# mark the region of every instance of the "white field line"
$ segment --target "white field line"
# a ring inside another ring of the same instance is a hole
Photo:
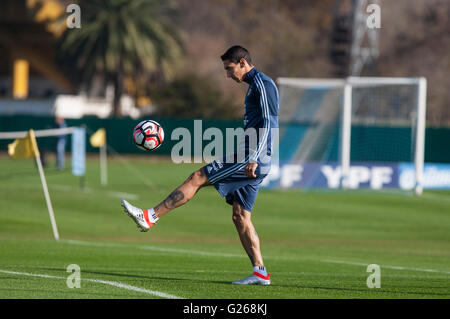
[[[425,192],[421,195],[420,196],[427,199],[435,200],[436,199],[445,201],[450,202],[450,196],[445,195],[441,195],[437,193],[433,193]]]
[[[179,249],[159,247],[151,246],[146,246],[139,245],[133,247],[146,250],[150,250],[173,253],[192,254],[216,257],[248,257],[244,254],[240,255],[239,254],[219,253],[201,251],[193,250]],[[88,246],[107,247],[118,247],[122,248],[131,246],[125,245],[110,243],[94,243],[82,241],[74,240],[60,240],[63,242],[71,244]],[[433,269],[412,268],[408,267],[396,266],[380,265],[380,267],[389,269],[402,270],[425,272],[439,273],[444,274],[450,274],[450,271],[445,271]],[[321,262],[328,263],[338,263],[352,265],[364,266],[368,266],[370,263],[364,263],[344,261],[332,260],[320,260]],[[291,257],[287,257],[265,256],[264,259],[291,260],[304,260],[306,259]]]
[[[199,255],[215,257],[238,257],[236,258],[243,257],[248,258],[246,255],[242,254],[218,253],[201,251],[193,250],[181,249],[158,247],[153,246],[145,245],[132,246],[139,249],[148,250],[159,251],[164,252],[185,254],[194,255],[192,254]],[[110,243],[95,243],[76,240],[62,240],[60,241],[71,244],[88,246],[107,247],[130,248],[130,245],[125,245]]]
[[[128,193],[116,191],[106,191],[106,195],[110,197],[121,198],[119,199],[137,200],[139,199],[139,195]],[[53,188],[50,184],[50,189],[54,188],[57,190],[68,191],[72,192],[73,191],[79,191],[87,193],[94,193],[94,189],[86,187],[83,189],[67,185],[53,185]]]
[[[224,253],[219,253],[200,251],[190,250],[180,249],[166,248],[150,246],[139,246],[140,249],[157,251],[168,252],[187,254],[193,255],[191,254],[207,256],[226,257],[246,257],[247,259],[247,256],[243,255]]]
[[[94,189],[87,187],[82,188],[68,185],[48,185],[50,191],[76,192],[80,192],[85,194],[102,193],[106,194],[106,196],[111,197],[122,199],[133,200],[138,200],[140,197],[136,194],[123,192]],[[42,188],[42,185],[36,185],[34,186],[27,186],[27,188]]]
[[[150,290],[130,285],[125,284],[118,282],[102,280],[82,278],[79,278],[82,280],[97,283],[108,285],[115,287],[124,289],[138,292],[156,296],[168,299],[181,299],[183,298],[173,295],[167,294],[162,292]],[[0,270],[1,273],[16,275],[36,277],[51,279],[67,279],[64,277],[56,276],[40,274],[36,274],[20,272],[10,271],[4,270]]]
[[[49,185],[49,188],[52,190],[72,192],[75,191],[79,191],[85,193],[92,193],[95,191],[91,188],[87,187],[82,188],[78,187],[74,187],[69,185]]]
[[[70,240],[62,239],[64,240],[60,240],[60,242],[67,243],[71,244],[84,246],[101,247],[115,247],[124,248],[129,247],[131,246],[121,244],[111,243],[101,243],[89,242],[77,240]]]
[[[108,191],[107,194],[108,196],[113,197],[119,198],[122,199],[137,200],[139,199],[139,195],[128,193],[113,191]]]
[[[450,271],[445,271],[432,269],[428,269],[414,268],[398,266],[380,265],[381,268],[393,269],[398,270],[419,271],[420,272],[430,272],[435,273],[450,274]],[[369,264],[368,263],[352,262],[348,261],[330,260],[320,260],[323,262],[330,263],[334,263],[351,265],[364,266],[368,266]]]

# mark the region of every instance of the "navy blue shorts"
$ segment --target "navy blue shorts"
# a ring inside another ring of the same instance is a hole
[[[247,163],[226,163],[223,157],[223,159],[216,160],[203,167],[203,169],[209,181],[217,190],[222,197],[225,197],[227,203],[231,205],[235,201],[243,207],[247,211],[251,212],[255,203],[259,187],[261,183],[268,174],[261,174],[259,165],[255,172],[256,178],[246,177],[244,170]]]

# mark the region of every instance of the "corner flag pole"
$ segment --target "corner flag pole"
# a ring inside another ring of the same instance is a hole
[[[106,131],[104,128],[100,128],[93,134],[92,134],[90,138],[90,142],[93,147],[99,147],[100,172],[100,179],[101,185],[107,185],[107,150],[106,135]]]
[[[101,185],[107,185],[107,145],[106,143],[99,147],[100,158],[101,178]]]
[[[43,170],[39,152],[33,130],[29,131],[30,138],[34,152],[36,161],[38,168],[42,185],[43,187],[45,198],[49,213],[54,236],[55,240],[57,241],[59,240],[59,236],[57,228],[53,210],[49,194],[45,177]]]

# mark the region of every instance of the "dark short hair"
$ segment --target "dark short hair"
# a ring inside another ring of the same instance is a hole
[[[221,60],[223,61],[228,60],[231,62],[235,63],[239,63],[242,58],[246,60],[251,66],[253,64],[252,63],[249,51],[243,47],[238,45],[236,45],[231,47],[221,56]]]

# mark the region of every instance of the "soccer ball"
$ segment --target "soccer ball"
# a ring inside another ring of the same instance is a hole
[[[164,138],[164,131],[161,125],[155,121],[151,120],[144,120],[137,125],[134,129],[133,136],[134,143],[143,150],[147,151],[151,151],[155,150],[160,147],[163,142]]]

